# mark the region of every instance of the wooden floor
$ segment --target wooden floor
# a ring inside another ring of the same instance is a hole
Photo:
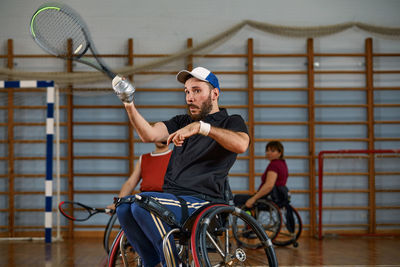
[[[279,266],[322,266],[337,267],[341,266],[366,267],[375,266],[379,267],[400,266],[400,237],[338,237],[336,238],[326,238],[321,241],[311,238],[301,238],[297,248],[291,247],[277,247],[275,251],[277,255]],[[102,239],[93,238],[79,239],[75,238],[74,240],[66,240],[48,245],[44,244],[43,241],[0,241],[0,266],[82,266],[105,266],[106,260],[106,255],[102,247]],[[255,255],[260,255],[259,251],[254,251]]]

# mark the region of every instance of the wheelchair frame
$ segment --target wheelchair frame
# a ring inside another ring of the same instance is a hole
[[[282,221],[280,230],[276,237],[272,241],[274,245],[281,246],[286,246],[291,244],[295,247],[298,247],[298,243],[297,241],[299,238],[301,234],[302,230],[302,220],[300,215],[296,209],[291,205],[289,203],[289,207],[292,209],[293,213],[294,225],[294,230],[293,232],[289,230],[287,222],[287,217],[286,215],[287,209],[284,205],[282,208],[281,206],[279,210],[281,214]]]
[[[297,241],[301,234],[302,230],[302,220],[297,210],[292,205],[288,204],[293,211],[294,227],[294,232],[290,231],[287,226],[286,206],[284,205],[280,207],[270,199],[262,198],[257,201],[253,208],[249,210],[251,214],[262,226],[264,230],[271,239],[273,244],[279,246],[286,246],[291,244],[295,247],[297,247],[298,243]],[[243,222],[233,221],[233,234],[237,242],[247,248],[257,249],[263,245],[253,239],[251,235],[251,231],[246,228],[247,227]]]

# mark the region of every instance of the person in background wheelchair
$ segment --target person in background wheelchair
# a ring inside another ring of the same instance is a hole
[[[133,191],[141,180],[140,188],[140,192],[153,191],[162,192],[162,187],[164,183],[164,178],[166,171],[171,155],[172,151],[166,143],[160,142],[155,142],[155,150],[149,153],[144,154],[140,156],[138,161],[136,162],[134,170],[131,175],[123,185],[120,190],[118,197],[120,198],[131,195]],[[115,210],[115,205],[114,203],[107,206],[109,208]]]
[[[254,195],[242,194],[238,194],[234,196],[234,205],[240,207],[244,207],[250,210],[260,198],[268,198],[268,197],[280,207],[289,203],[289,192],[286,186],[288,175],[288,168],[284,156],[284,148],[280,141],[272,141],[267,143],[265,149],[266,157],[270,162],[267,167],[261,178],[261,183],[257,191]]]
[[[234,196],[234,205],[245,210],[261,224],[272,241],[274,245],[283,246],[293,244],[296,248],[298,245],[297,241],[300,236],[302,229],[302,224],[300,214],[294,209],[290,203],[290,194],[286,185],[288,177],[288,168],[284,158],[284,146],[278,141],[272,141],[266,144],[266,157],[270,162],[267,167],[261,178],[261,183],[257,191],[254,195],[239,194]],[[239,231],[235,233],[236,240],[244,246],[250,248],[257,248],[261,245],[256,242],[251,243],[251,239],[254,238],[254,232],[250,230],[246,226]],[[234,222],[237,226],[240,223]]]
[[[218,106],[220,91],[218,79],[213,73],[203,67],[198,67],[190,71],[184,70],[178,73],[177,80],[184,84],[188,114],[178,115],[167,121],[150,124],[145,120],[135,107],[131,91],[127,92],[114,88],[118,97],[123,101],[130,120],[143,142],[160,142],[174,143],[174,147],[164,180],[163,193],[157,192],[148,192],[140,193],[139,197],[151,197],[166,207],[174,214],[177,221],[183,222],[197,209],[210,202],[220,202],[225,200],[226,180],[230,169],[234,163],[238,154],[246,151],[250,141],[247,128],[243,119],[240,115],[228,115],[226,110]],[[148,211],[140,206],[139,202],[131,202],[124,199],[117,199],[117,214],[122,228],[130,243],[138,253],[143,261],[143,266],[165,266],[166,262],[162,248],[162,238],[170,230],[170,226]],[[169,249],[168,262],[173,262],[174,267],[179,265],[174,238],[169,239]]]

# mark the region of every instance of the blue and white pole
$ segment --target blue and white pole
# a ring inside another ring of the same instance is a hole
[[[54,85],[47,87],[47,107],[46,130],[46,135],[47,139],[46,144],[46,170],[45,193],[45,243],[51,243],[52,233],[52,206],[53,184],[53,150],[54,128],[54,104],[55,94]]]
[[[51,243],[52,239],[52,206],[53,184],[53,147],[54,125],[54,102],[55,96],[54,81],[0,81],[0,88],[47,88],[47,107],[46,130],[46,169],[45,192],[45,243]]]

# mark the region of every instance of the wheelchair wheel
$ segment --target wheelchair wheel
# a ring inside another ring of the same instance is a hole
[[[250,211],[245,211],[251,214],[257,221],[261,225],[268,237],[272,240],[276,237],[280,230],[282,218],[281,219],[281,214],[277,205],[270,201],[262,199],[257,201],[257,205]],[[244,247],[248,248],[255,249],[262,247],[262,244],[254,232],[248,224],[242,219],[238,216],[234,216],[232,223],[232,229],[234,237],[238,243]]]
[[[108,260],[108,267],[125,266],[142,266],[141,260],[139,256],[130,245],[126,238],[122,229],[121,229],[117,235],[110,249]]]
[[[298,245],[297,241],[301,234],[302,230],[302,221],[300,216],[297,210],[291,206],[290,206],[292,211],[294,221],[290,224],[294,225],[291,227],[288,226],[288,220],[287,211],[286,207],[282,207],[280,210],[282,218],[282,222],[281,229],[275,239],[272,241],[274,245],[281,246],[286,246],[292,244],[296,247],[298,246]]]
[[[195,266],[246,266],[265,265],[266,260],[252,259],[248,257],[246,251],[248,249],[235,242],[229,235],[231,231],[230,227],[234,218],[238,217],[249,225],[256,235],[258,242],[262,244],[267,258],[268,266],[278,266],[276,257],[271,240],[268,237],[263,229],[254,218],[239,208],[227,205],[219,204],[220,205],[211,206],[196,218],[196,221],[192,228],[191,243],[192,252]]]
[[[110,247],[115,237],[115,234],[112,234],[113,228],[114,225],[117,219],[117,214],[115,213],[113,213],[110,217],[106,226],[103,237],[103,246],[107,254],[109,254]]]

